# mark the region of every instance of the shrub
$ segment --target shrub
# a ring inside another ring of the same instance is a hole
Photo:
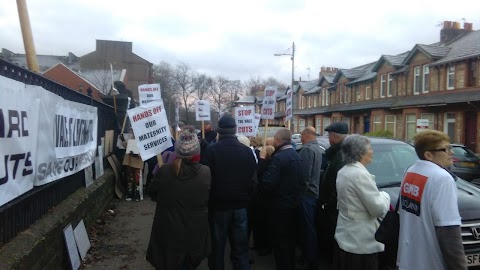
[[[380,131],[368,132],[363,135],[367,136],[376,137],[393,138],[393,133],[391,131],[387,130],[378,130]]]

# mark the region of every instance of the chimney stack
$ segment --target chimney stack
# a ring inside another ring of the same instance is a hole
[[[319,75],[319,79],[320,78],[323,76],[328,75],[336,75],[336,74],[338,70],[338,68],[334,67],[321,67]]]
[[[462,30],[461,25],[459,22],[446,21],[445,20],[443,24],[443,28],[440,32],[440,41],[442,44],[446,44],[454,40],[458,37],[466,33],[473,31],[473,27],[472,23],[464,23],[464,27]]]

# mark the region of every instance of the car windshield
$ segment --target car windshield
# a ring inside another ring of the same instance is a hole
[[[383,187],[399,185],[407,168],[413,164],[418,158],[413,147],[407,144],[372,144],[373,152],[374,150],[373,161],[367,167],[368,171],[375,176],[375,180],[378,187]]]
[[[452,149],[454,153],[453,154],[454,156],[461,157],[475,157],[475,153],[472,151],[468,149],[463,147],[453,146]]]

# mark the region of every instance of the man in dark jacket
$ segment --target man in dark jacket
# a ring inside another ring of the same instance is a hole
[[[224,258],[226,239],[229,238],[231,249],[231,258],[234,269],[242,270],[250,269],[248,249],[248,229],[247,208],[255,187],[257,179],[256,168],[256,161],[250,148],[239,142],[235,135],[236,131],[236,120],[229,115],[223,115],[218,124],[219,141],[206,149],[204,163],[210,167],[212,176],[211,187],[209,199],[209,210],[211,234],[213,239],[213,252],[209,259],[209,268],[216,270],[224,270]]]
[[[295,269],[295,246],[296,240],[295,223],[297,210],[300,197],[303,191],[301,162],[301,158],[291,145],[291,132],[287,129],[279,129],[274,136],[274,144],[275,150],[270,163],[259,182],[258,188],[262,196],[266,198],[266,206],[268,210],[268,227],[270,231],[271,242],[276,264],[276,269],[280,270],[283,269],[287,270]],[[260,151],[260,159],[265,158],[266,154],[265,150]]]
[[[348,126],[346,123],[336,122],[324,129],[328,132],[330,148],[326,150],[326,158],[327,164],[321,180],[319,191],[319,208],[318,219],[320,224],[319,233],[319,241],[321,253],[332,263],[334,244],[334,238],[338,214],[337,205],[336,180],[338,171],[345,165],[341,151],[341,145],[344,139],[348,134]]]

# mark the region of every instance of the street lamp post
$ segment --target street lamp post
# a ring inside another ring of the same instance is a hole
[[[292,52],[290,53],[281,53],[283,54],[277,53],[273,55],[276,56],[281,56],[286,55],[291,56],[292,64],[292,77],[291,81],[292,99],[292,120],[294,117],[293,113],[294,109],[294,92],[293,94],[294,88],[294,70],[295,52],[295,44],[293,41],[292,46]],[[289,127],[287,127],[291,130],[293,129],[290,124],[291,122],[291,120],[289,120],[288,123]]]

